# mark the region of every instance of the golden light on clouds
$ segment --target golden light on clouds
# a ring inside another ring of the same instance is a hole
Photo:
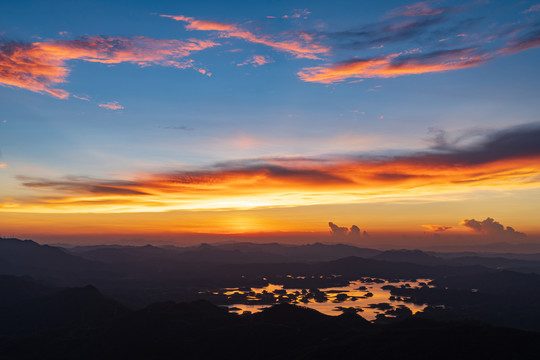
[[[540,160],[538,156],[515,159],[507,159],[481,164],[461,164],[427,156],[381,160],[334,159],[330,161],[301,159],[276,159],[263,161],[227,164],[206,170],[150,174],[131,180],[102,180],[72,177],[58,180],[20,177],[21,183],[32,195],[7,202],[1,206],[0,211],[61,213],[66,212],[108,212],[112,213],[157,212],[176,210],[213,210],[250,209],[264,207],[285,207],[327,204],[339,204],[385,202],[450,200],[478,190],[506,190],[533,189],[539,187]]]

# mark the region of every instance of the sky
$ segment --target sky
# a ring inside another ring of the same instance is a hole
[[[0,24],[0,235],[76,242],[81,238],[111,241],[128,238],[173,239],[189,235],[260,235],[286,238],[308,235],[366,243],[378,238],[404,246],[418,242],[540,241],[540,66],[540,3],[536,1],[228,1],[179,2],[175,1],[14,1],[1,4]]]

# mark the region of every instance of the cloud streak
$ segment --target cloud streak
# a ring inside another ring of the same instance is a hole
[[[162,211],[178,209],[241,209],[245,208],[390,201],[429,198],[440,196],[465,193],[479,189],[519,189],[538,188],[540,184],[540,123],[492,133],[476,144],[465,147],[447,146],[420,152],[391,157],[358,155],[334,156],[315,158],[268,158],[232,161],[215,164],[207,168],[158,173],[141,174],[131,181],[103,180],[74,177],[57,180],[18,178],[24,187],[37,192],[37,198],[22,200],[18,211],[29,211],[38,207],[45,207],[46,211],[73,211],[79,207],[86,210],[90,206],[100,211]],[[39,194],[44,191],[49,195],[42,199]]]
[[[277,40],[268,35],[259,35],[245,29],[238,24],[200,20],[182,15],[160,15],[160,16],[178,21],[186,22],[185,28],[188,30],[213,31],[218,33],[220,37],[227,38],[236,38],[244,40],[248,42],[267,46],[277,50],[286,52],[291,54],[298,58],[319,59],[321,55],[327,54],[331,49],[324,46],[313,42],[313,40],[307,33],[302,33],[293,39]]]
[[[18,176],[17,178],[23,186],[30,188],[54,190],[62,192],[69,192],[78,194],[83,193],[103,195],[146,195],[147,193],[140,191],[128,188],[136,184],[134,182],[124,181],[96,180],[96,179],[81,177],[66,177],[65,179],[57,181],[53,181],[41,178],[37,178],[22,176]]]
[[[124,106],[121,105],[117,102],[119,101],[113,101],[106,103],[98,104],[99,107],[105,108],[111,110],[120,110],[124,109]]]
[[[69,92],[55,87],[60,84],[65,82],[69,72],[67,61],[78,60],[108,64],[133,63],[141,66],[160,65],[181,68],[195,67],[192,61],[182,59],[192,53],[220,45],[212,41],[192,39],[184,41],[176,40],[159,40],[141,36],[129,38],[98,36],[92,37],[81,37],[75,40],[55,40],[47,42],[24,43],[20,42],[0,42],[0,85],[17,87],[40,93],[46,93],[62,99],[69,97]]]
[[[403,76],[446,72],[479,66],[498,58],[519,53],[540,46],[540,31],[537,23],[531,20],[502,25],[496,29],[490,29],[485,33],[465,34],[470,30],[474,30],[483,22],[483,18],[466,18],[456,19],[453,14],[462,13],[465,7],[448,7],[432,8],[429,2],[420,2],[395,9],[388,13],[389,17],[372,24],[365,25],[357,29],[343,30],[338,32],[316,33],[312,35],[331,44],[335,49],[351,51],[384,49],[384,54],[356,57],[319,66],[302,68],[297,74],[302,81],[329,84],[339,83],[344,81],[371,78],[391,78]],[[387,46],[393,50],[387,51]]]
[[[452,226],[438,225],[423,225],[421,226],[425,228],[429,231],[436,232],[443,232],[454,228]]]
[[[527,9],[523,11],[523,14],[525,14],[533,12],[540,12],[540,4],[536,4],[534,5],[533,5]]]
[[[432,8],[427,0],[426,1],[418,2],[413,4],[404,6],[393,10],[389,12],[389,15],[394,16],[405,16],[410,17],[427,16],[431,16],[438,15],[444,12],[446,10],[443,8]]]
[[[399,53],[379,57],[362,59],[355,59],[334,64],[329,66],[311,67],[304,69],[297,73],[300,79],[307,82],[316,82],[326,84],[341,82],[348,79],[383,78],[390,78],[399,76],[441,72],[472,67],[482,64],[489,60],[489,56],[476,53],[476,48],[466,48],[464,49],[455,49],[422,54],[413,54]]]

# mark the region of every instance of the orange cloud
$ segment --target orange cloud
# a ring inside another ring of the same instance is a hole
[[[275,49],[293,54],[298,58],[319,59],[319,54],[326,54],[331,50],[327,47],[313,43],[309,36],[300,36],[299,39],[277,41],[273,39],[269,36],[265,35],[257,35],[235,24],[217,22],[201,20],[197,20],[192,17],[188,17],[181,15],[160,15],[160,16],[173,19],[177,21],[181,21],[186,22],[185,28],[188,30],[213,31],[217,31],[221,37],[231,38],[232,37],[242,39],[249,42],[265,45]]]
[[[436,232],[443,232],[447,230],[453,229],[453,227],[452,226],[436,225],[420,225],[425,228],[429,231]]]
[[[97,212],[151,212],[172,210],[237,209],[310,205],[411,200],[440,199],[481,189],[530,189],[540,187],[540,126],[508,130],[491,135],[483,142],[473,147],[464,149],[449,149],[392,157],[356,157],[348,156],[325,158],[284,158],[247,160],[221,163],[205,169],[173,172],[140,174],[133,180],[100,180],[76,177],[54,180],[23,177],[18,178],[27,189],[39,191],[42,196],[24,199],[2,205],[5,211],[43,211],[48,212],[81,211],[88,212],[90,208]]]
[[[106,103],[98,104],[99,107],[102,107],[111,110],[121,110],[125,108],[116,101]]]
[[[196,51],[219,45],[213,41],[192,39],[184,41],[176,40],[159,40],[140,36],[131,38],[107,37],[83,37],[76,40],[68,40],[31,43],[9,42],[0,44],[0,85],[18,87],[40,93],[47,93],[59,98],[68,98],[69,92],[53,87],[66,81],[69,72],[66,62],[72,60],[79,60],[112,64],[128,62],[144,66],[154,65],[171,66],[179,68],[193,67],[193,62],[177,60],[187,56]]]
[[[486,62],[490,56],[475,54],[474,48],[442,51],[426,54],[409,54],[399,53],[368,59],[355,59],[326,66],[306,68],[297,73],[301,80],[309,82],[315,82],[327,84],[339,82],[353,78],[388,78],[408,75],[448,71],[453,70],[477,66]]]
[[[455,164],[442,164],[438,166],[424,165],[396,159],[382,162],[336,160],[330,164],[299,161],[292,167],[286,161],[274,160],[259,165],[176,173],[148,174],[129,182],[110,180],[96,180],[80,178],[67,178],[59,181],[43,179],[26,179],[22,184],[30,189],[39,190],[45,196],[23,200],[4,209],[9,211],[82,212],[146,212],[188,209],[237,209],[325,204],[337,204],[443,198],[454,193],[465,193],[478,189],[517,189],[535,188],[539,186],[540,156],[528,160],[504,161],[478,166],[462,166]]]

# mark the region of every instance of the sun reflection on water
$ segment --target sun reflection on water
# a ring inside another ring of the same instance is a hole
[[[305,289],[285,289],[283,285],[269,284],[264,287],[247,289],[231,288],[224,289],[223,294],[228,296],[243,295],[248,303],[238,303],[227,305],[230,311],[241,314],[245,311],[250,312],[257,312],[274,304],[256,304],[264,295],[266,300],[274,298],[275,304],[284,301],[308,307],[328,315],[339,315],[341,312],[340,308],[355,308],[361,316],[370,321],[375,320],[377,315],[385,312],[378,303],[393,309],[407,307],[413,314],[423,310],[427,305],[418,305],[397,296],[392,296],[389,289],[383,287],[389,285],[397,287],[418,288],[422,286],[430,286],[431,279],[418,279],[414,281],[391,281],[380,279],[376,279],[372,282],[365,278],[350,282],[347,286],[323,288],[317,289],[322,293],[319,298],[307,297],[309,290]],[[287,301],[289,294],[295,300]]]

